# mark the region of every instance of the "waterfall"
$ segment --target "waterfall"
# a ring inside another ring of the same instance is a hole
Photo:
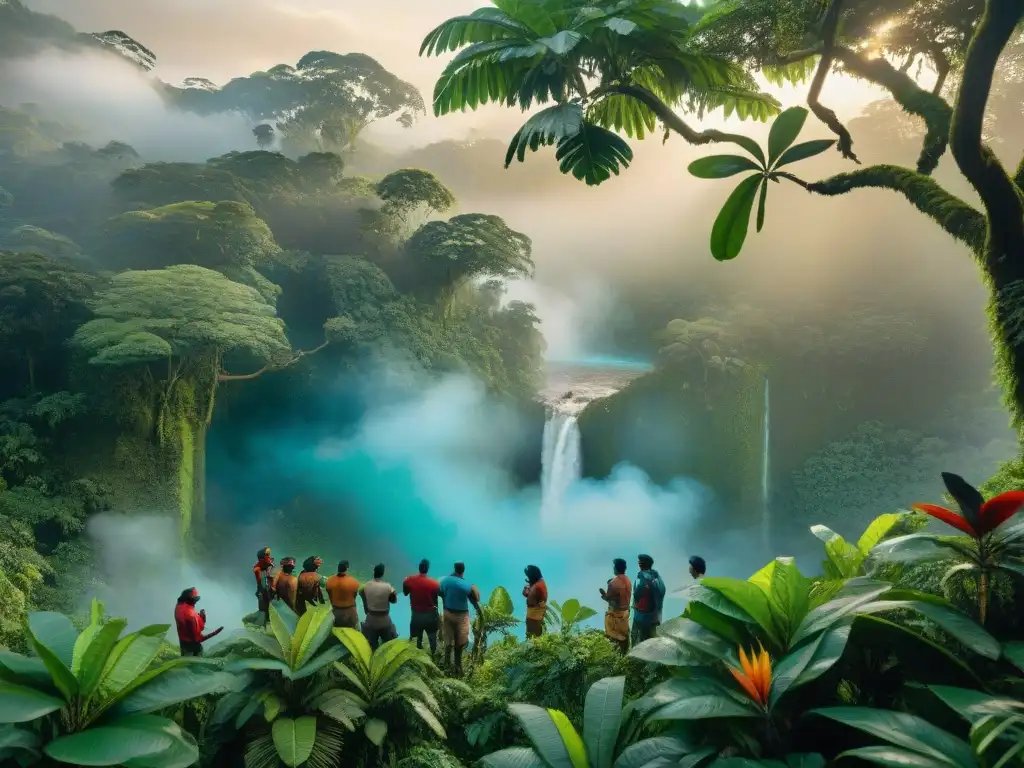
[[[567,491],[581,476],[581,444],[576,412],[554,407],[549,407],[543,434],[541,465],[541,521],[550,519],[557,514]]]
[[[770,489],[769,485],[770,467],[770,387],[769,380],[766,376],[764,387],[762,459],[761,476],[762,528],[762,535],[767,546],[770,532]]]

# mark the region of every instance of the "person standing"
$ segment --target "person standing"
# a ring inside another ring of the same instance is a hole
[[[628,653],[630,631],[629,618],[632,593],[632,585],[630,579],[626,575],[627,563],[624,559],[616,558],[613,562],[613,578],[607,582],[607,589],[603,588],[599,590],[601,598],[609,604],[605,617],[605,634],[624,653]]]
[[[548,591],[540,569],[535,565],[528,565],[524,570],[526,577],[527,584],[523,589],[522,593],[526,600],[527,607],[526,616],[526,638],[532,638],[540,637],[544,632],[544,622],[546,614],[548,595]]]
[[[424,558],[418,565],[418,573],[407,577],[403,582],[403,594],[410,597],[411,616],[410,625],[410,638],[416,641],[417,647],[423,649],[423,633],[427,635],[430,651],[432,656],[436,653],[439,624],[437,604],[441,586],[438,581],[428,576],[430,562]]]
[[[272,571],[274,567],[274,561],[269,547],[265,547],[257,552],[257,561],[253,568],[253,572],[256,582],[256,595],[258,599],[258,612],[262,614],[264,627],[269,621],[269,605],[273,595],[271,586],[272,582]]]
[[[443,605],[442,631],[444,643],[445,666],[451,665],[453,651],[455,676],[462,676],[462,660],[464,651],[469,642],[470,628],[469,608],[471,604],[479,617],[481,615],[480,598],[478,589],[464,578],[465,566],[463,562],[455,562],[453,568],[453,573],[441,580],[439,590]]]
[[[296,605],[296,612],[300,617],[304,614],[308,605],[322,604],[325,602],[322,590],[320,577],[318,570],[322,564],[322,559],[316,556],[311,556],[304,561],[302,573],[298,577]]]
[[[297,579],[293,574],[296,562],[294,557],[284,557],[281,562],[281,569],[272,579],[271,586],[274,597],[285,602],[292,611],[296,611]]]
[[[224,631],[222,626],[208,634],[203,634],[206,624],[206,614],[204,609],[196,613],[195,606],[201,598],[197,589],[193,587],[182,591],[177,601],[175,612],[175,620],[181,656],[202,656],[203,650],[201,644]]]
[[[706,570],[706,561],[700,556],[694,555],[689,558],[689,570],[691,577],[698,581],[705,576]]]
[[[657,636],[657,629],[661,622],[661,613],[666,587],[658,572],[653,569],[654,559],[646,554],[639,554],[638,559],[639,572],[634,582],[633,593],[633,623],[631,637],[633,646]]]
[[[327,579],[326,590],[331,603],[334,619],[334,626],[338,628],[345,627],[355,629],[359,628],[359,619],[355,601],[360,587],[358,580],[348,574],[349,564],[348,560],[341,560],[337,567],[337,574]]]
[[[373,579],[364,585],[361,592],[365,615],[362,630],[374,652],[381,643],[385,643],[397,637],[397,630],[390,616],[390,606],[397,603],[397,593],[390,583],[383,580],[385,565],[381,563],[374,567]]]

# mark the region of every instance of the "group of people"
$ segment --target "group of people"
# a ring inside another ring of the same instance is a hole
[[[390,614],[391,606],[398,603],[398,592],[384,577],[387,568],[381,563],[374,567],[372,580],[362,584],[350,574],[348,560],[339,561],[336,574],[326,578],[319,572],[324,561],[315,555],[306,559],[298,576],[294,575],[296,560],[292,557],[283,558],[277,571],[270,547],[257,552],[257,561],[253,568],[259,612],[265,625],[268,620],[270,603],[279,599],[301,617],[311,605],[331,605],[335,627],[359,628],[373,649],[399,636]],[[425,634],[432,656],[437,652],[438,633],[442,636],[446,666],[454,660],[455,673],[461,676],[463,652],[469,643],[471,629],[470,608],[479,616],[482,612],[479,589],[465,578],[465,563],[455,562],[451,573],[439,581],[429,576],[430,564],[426,558],[419,563],[417,572],[403,579],[402,592],[411,602],[410,637],[422,648]],[[638,573],[633,581],[626,575],[627,561],[617,557],[613,562],[613,576],[598,592],[607,605],[604,624],[606,636],[625,653],[633,645],[654,637],[660,624],[666,587],[649,554],[637,555]],[[198,589],[189,588],[180,595],[175,615],[182,655],[202,655],[202,643],[220,633],[223,627],[205,635],[206,612],[194,610],[199,598]],[[529,564],[524,570],[526,582],[521,592],[526,601],[526,635],[528,639],[543,635],[548,604],[548,589],[539,566]],[[689,558],[690,575],[697,580],[705,575],[706,563],[699,555]],[[364,618],[360,624],[356,600],[362,603]]]

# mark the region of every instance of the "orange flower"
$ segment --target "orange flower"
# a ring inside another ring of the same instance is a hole
[[[772,680],[771,660],[767,652],[762,646],[759,652],[752,652],[749,658],[741,645],[739,649],[739,655],[742,671],[729,667],[728,670],[749,696],[753,700],[763,707],[767,707]]]

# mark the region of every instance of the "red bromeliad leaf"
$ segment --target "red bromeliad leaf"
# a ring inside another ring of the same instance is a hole
[[[969,523],[962,516],[951,510],[932,504],[915,504],[911,506],[945,523],[958,529],[969,536],[977,537],[976,533]]]
[[[1016,490],[1003,493],[994,497],[982,505],[980,516],[981,533],[988,533],[994,530],[1011,517],[1024,506],[1024,491]]]

